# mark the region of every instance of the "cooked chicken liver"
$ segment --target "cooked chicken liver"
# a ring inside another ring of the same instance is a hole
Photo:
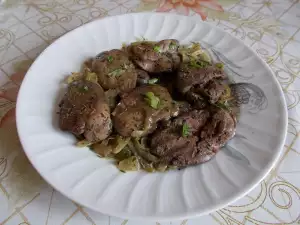
[[[224,94],[225,90],[225,86],[220,79],[211,79],[207,84],[203,86],[199,85],[198,84],[193,86],[186,94],[188,96],[189,96],[192,101],[194,100],[194,105],[195,103],[197,104],[202,101],[200,99],[204,97],[207,100],[211,103],[213,104],[219,101],[220,97]]]
[[[205,125],[210,115],[209,111],[207,110],[192,110],[192,111],[185,113],[175,119],[174,118],[173,124],[178,127],[183,128],[181,127],[185,124],[188,126],[190,135],[191,134],[197,134],[200,129]]]
[[[172,39],[166,39],[168,40],[163,40],[159,42],[151,42],[145,41],[131,44],[128,48],[128,51],[131,57],[135,64],[144,70],[153,73],[170,72],[178,67],[180,62],[180,57],[178,53],[179,41]]]
[[[209,122],[206,124],[201,132],[201,139],[209,142],[218,147],[222,147],[228,140],[232,138],[235,132],[236,124],[236,118],[227,111],[226,110],[218,109],[214,114]]]
[[[127,53],[120,50],[114,49],[109,51],[103,52],[94,59],[92,63],[92,71],[98,75],[98,81],[101,86],[105,89],[117,89],[123,92],[128,92],[136,87],[137,77],[137,73],[135,68],[133,64],[129,59]]]
[[[181,131],[179,127],[171,127],[158,131],[155,132],[151,140],[151,153],[160,157],[174,157],[175,152],[179,151],[188,145],[196,146],[196,142],[198,141],[198,137],[196,136],[183,137],[181,134]]]
[[[225,87],[220,80],[214,79],[210,81],[205,86],[202,91],[203,95],[207,97],[210,103],[214,104],[215,103],[219,101],[220,97],[224,94],[225,90]]]
[[[234,134],[236,124],[235,117],[228,112],[220,109],[217,109],[209,120],[209,114],[207,110],[194,110],[173,120],[169,127],[156,131],[153,135],[151,141],[151,153],[161,157],[162,162],[172,165],[182,167],[205,162],[211,159],[218,151]],[[187,124],[189,128],[189,135],[185,136],[181,135],[183,123]]]
[[[194,107],[192,108],[198,109],[202,109],[206,108],[208,104],[206,100],[201,94],[195,93],[193,91],[189,91],[185,93],[185,97],[188,102]]]
[[[194,110],[184,114],[174,119],[169,126],[162,130],[157,130],[153,135],[151,141],[151,149],[152,153],[161,156],[165,156],[170,153],[171,154],[179,149],[183,148],[187,145],[190,145],[190,143],[194,143],[194,147],[196,146],[196,142],[198,139],[198,133],[205,124],[209,117],[209,112],[205,110]],[[188,136],[183,136],[182,132],[182,128],[185,123],[188,127]]]
[[[177,113],[176,108],[172,103],[172,99],[167,89],[161,86],[157,85],[146,85],[135,88],[132,92],[121,95],[122,99],[115,109],[113,113],[113,121],[114,127],[119,134],[126,137],[131,136],[144,136],[155,129],[158,121],[163,120],[167,120],[173,115]],[[146,100],[146,94],[151,92],[159,99],[159,104],[157,108],[152,108]]]
[[[236,88],[224,85],[228,83],[224,72],[222,63],[213,63],[198,43],[188,47],[179,48],[179,42],[173,38],[160,41],[138,41],[124,47],[120,50],[115,49],[98,54],[95,58],[86,61],[85,66],[91,71],[97,74],[98,84],[83,80],[72,82],[60,105],[60,117],[59,121],[61,129],[69,131],[78,137],[82,137],[91,142],[98,142],[104,140],[101,144],[106,143],[108,152],[114,148],[112,140],[127,140],[123,143],[118,143],[118,150],[127,152],[124,159],[128,167],[118,167],[123,170],[132,170],[139,167],[149,172],[160,171],[173,167],[181,168],[209,161],[233,136],[236,128],[236,117],[235,96]],[[84,73],[77,79],[89,79],[89,74]],[[121,159],[112,151],[112,155],[118,160]],[[236,102],[242,102],[242,97]]]
[[[183,167],[190,165],[193,165],[206,162],[213,158],[218,151],[220,149],[214,147],[204,140],[197,143],[196,147],[192,146],[187,146],[179,153],[181,154],[178,153],[171,159],[170,164],[174,166]]]
[[[86,81],[77,81],[70,84],[67,91],[60,104],[59,119],[59,125],[62,130],[71,131],[74,135],[78,136],[83,134],[88,141],[93,142],[103,140],[109,136],[112,130],[112,123],[110,117],[110,112],[109,107],[105,100],[104,93],[103,89],[99,85],[92,82]]]
[[[183,65],[179,70],[177,78],[177,86],[179,90],[183,93],[185,93],[189,91],[194,85],[198,85],[202,89],[207,83],[213,79],[220,78],[225,78],[225,74],[224,74],[223,70],[213,66],[203,67],[205,68],[199,68],[191,67],[188,65]]]

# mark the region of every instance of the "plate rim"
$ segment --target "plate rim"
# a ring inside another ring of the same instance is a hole
[[[94,20],[78,27],[66,33],[57,39],[48,46],[44,50],[34,61],[28,70],[20,87],[16,104],[16,120],[17,130],[20,142],[24,151],[32,166],[34,167],[41,177],[57,191],[76,203],[92,210],[111,216],[129,219],[156,221],[162,221],[179,220],[196,217],[208,214],[223,208],[243,197],[257,186],[270,172],[277,163],[282,153],[287,135],[288,123],[288,111],[285,97],[279,82],[268,64],[251,48],[242,41],[228,32],[214,25],[200,19],[171,13],[141,12],[131,13],[112,16],[108,16]],[[51,181],[44,173],[37,168],[32,157],[31,158],[29,152],[25,147],[25,141],[22,136],[24,130],[20,125],[20,121],[22,118],[22,111],[19,103],[22,99],[23,93],[26,91],[29,78],[28,73],[29,75],[35,66],[48,50],[61,39],[65,38],[83,28],[100,22],[100,21],[123,17],[135,16],[139,15],[141,16],[146,15],[155,16],[153,15],[175,16],[179,18],[184,18],[188,20],[193,20],[196,24],[204,23],[212,28],[227,34],[236,41],[248,49],[252,54],[256,55],[261,62],[263,66],[272,76],[274,83],[279,90],[281,101],[282,99],[282,112],[284,128],[279,136],[280,141],[278,145],[278,150],[272,155],[271,159],[264,169],[250,182],[242,189],[235,194],[222,200],[213,206],[199,212],[195,209],[189,212],[183,213],[175,213],[171,216],[155,216],[147,215],[145,216],[133,215],[127,212],[117,213],[110,211],[106,211],[104,206],[100,209],[80,202],[80,199],[76,199],[67,193],[66,189],[56,187],[55,183]]]

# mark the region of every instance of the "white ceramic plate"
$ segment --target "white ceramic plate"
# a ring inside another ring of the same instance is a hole
[[[287,128],[287,115],[284,97],[279,85],[269,67],[250,49],[231,35],[218,28],[191,18],[169,14],[140,13],[110,17],[87,24],[69,33],[56,41],[41,54],[29,70],[20,90],[17,105],[17,123],[19,135],[25,151],[33,165],[52,186],[71,199],[85,206],[103,213],[119,217],[158,220],[170,220],[198,216],[220,208],[242,196],[249,191],[264,178],[278,158],[285,139]],[[72,135],[59,130],[55,117],[58,102],[62,92],[61,80],[72,71],[78,71],[86,58],[94,56],[102,51],[121,47],[122,43],[135,41],[137,36],[152,40],[159,40],[169,38],[176,38],[183,44],[198,42],[209,48],[211,55],[226,64],[226,72],[235,83],[241,83],[240,88],[244,98],[235,138],[212,160],[204,164],[177,171],[162,173],[151,173],[137,172],[121,173],[111,161],[99,158],[91,150],[74,147],[75,139]]]

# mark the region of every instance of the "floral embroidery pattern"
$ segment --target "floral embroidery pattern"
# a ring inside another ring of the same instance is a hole
[[[158,7],[156,10],[158,12],[168,12],[172,10],[176,10],[177,13],[185,15],[189,15],[191,10],[192,11],[193,11],[201,16],[202,20],[206,20],[207,18],[207,14],[206,9],[216,10],[217,11],[222,12],[224,11],[221,5],[215,0],[159,0],[161,1],[153,0],[145,0],[143,1],[147,3],[159,2]]]

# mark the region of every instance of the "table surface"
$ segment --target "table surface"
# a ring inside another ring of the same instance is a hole
[[[112,0],[58,0],[54,1],[40,0],[9,0],[0,7],[0,223],[9,225],[26,224],[38,225],[47,224],[52,225],[64,224],[85,225],[91,224],[108,225],[155,225],[246,224],[300,224],[300,144],[299,140],[300,122],[299,106],[300,92],[300,0],[175,0]],[[276,166],[261,184],[243,198],[223,209],[202,217],[182,221],[164,222],[129,221],[103,215],[82,207],[69,200],[43,182],[27,161],[17,137],[15,122],[15,103],[19,87],[26,71],[34,59],[50,44],[57,38],[67,32],[83,24],[98,18],[139,11],[160,11],[184,14],[201,19],[218,26],[241,39],[259,54],[261,58],[267,62],[274,72],[281,85],[286,97],[289,116],[288,134],[281,158]]]

